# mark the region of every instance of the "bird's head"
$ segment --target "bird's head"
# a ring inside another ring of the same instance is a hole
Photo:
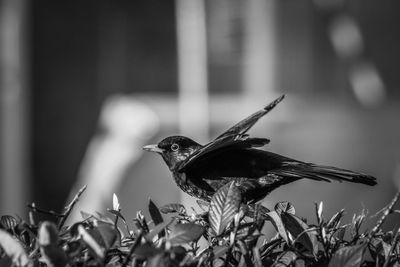
[[[168,166],[171,171],[174,171],[178,165],[189,157],[189,156],[202,147],[201,145],[194,141],[189,138],[182,136],[171,136],[164,139],[157,144],[144,146],[143,149],[147,151],[154,152],[160,154]]]

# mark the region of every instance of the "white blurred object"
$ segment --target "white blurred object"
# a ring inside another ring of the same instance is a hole
[[[105,103],[100,115],[100,124],[104,131],[96,135],[91,141],[82,163],[77,182],[72,191],[71,196],[75,194],[78,188],[85,184],[88,186],[70,217],[70,221],[74,222],[80,219],[80,211],[90,212],[104,210],[103,205],[107,202],[111,202],[113,194],[119,187],[128,169],[139,157],[142,153],[142,146],[157,133],[159,126],[159,120],[156,114],[146,105],[128,96],[117,95],[109,98]]]
[[[353,57],[359,55],[363,52],[363,40],[362,35],[360,29],[355,20],[350,17],[346,15],[340,15],[333,20],[330,26],[329,33],[332,43],[337,54],[343,57]]]
[[[120,139],[123,139],[127,141],[131,140],[132,141],[137,139],[148,140],[159,128],[159,122],[158,117],[147,105],[128,96],[116,95],[118,96],[113,96],[106,100],[106,101],[100,115],[100,124],[110,134]]]
[[[359,102],[365,106],[370,107],[378,106],[379,104],[383,103],[386,98],[386,93],[384,84],[375,66],[369,63],[359,63],[352,68],[349,75],[351,85],[354,92],[355,96]]]
[[[207,140],[209,132],[208,95],[207,51],[206,25],[205,4],[205,0],[176,0],[177,51],[178,55],[178,73],[179,95],[179,124],[180,132],[186,135],[201,141]]]
[[[348,62],[349,68],[348,73],[351,86],[356,98],[363,106],[370,107],[375,107],[381,104],[386,98],[386,90],[382,79],[375,65],[371,62],[363,58],[364,48],[364,42],[361,30],[355,19],[347,15],[342,14],[334,18],[331,23],[329,31],[330,39],[337,54]]]

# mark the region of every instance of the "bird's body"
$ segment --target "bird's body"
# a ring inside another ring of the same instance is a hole
[[[203,146],[184,136],[172,136],[166,138],[156,145],[145,146],[145,150],[158,152],[167,164],[177,185],[185,192],[192,196],[208,201],[214,193],[225,184],[234,181],[241,192],[243,200],[248,203],[253,203],[262,199],[272,191],[282,185],[287,184],[302,178],[306,178],[320,181],[341,180],[370,185],[376,185],[376,179],[371,176],[333,167],[316,165],[299,161],[257,148],[267,144],[270,140],[263,138],[250,138],[246,133],[259,119],[275,107],[283,98],[282,96],[263,109],[253,114],[232,127],[208,144]]]

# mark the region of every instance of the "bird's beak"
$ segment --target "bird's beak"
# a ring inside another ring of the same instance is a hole
[[[162,153],[165,151],[163,149],[159,148],[157,144],[152,144],[154,145],[148,145],[143,147],[143,150],[151,152]]]

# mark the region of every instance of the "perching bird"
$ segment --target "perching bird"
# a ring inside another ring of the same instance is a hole
[[[331,180],[346,181],[371,185],[376,185],[376,178],[368,175],[333,167],[317,165],[296,160],[256,148],[269,144],[268,138],[252,138],[246,133],[258,120],[274,108],[285,97],[283,95],[265,107],[246,118],[227,130],[211,142],[203,146],[185,136],[169,136],[157,144],[145,146],[145,150],[159,153],[169,167],[175,181],[182,190],[192,196],[209,201],[211,197],[220,187],[234,180],[242,194],[243,202],[253,203],[262,199],[276,188],[303,178],[330,182]]]

